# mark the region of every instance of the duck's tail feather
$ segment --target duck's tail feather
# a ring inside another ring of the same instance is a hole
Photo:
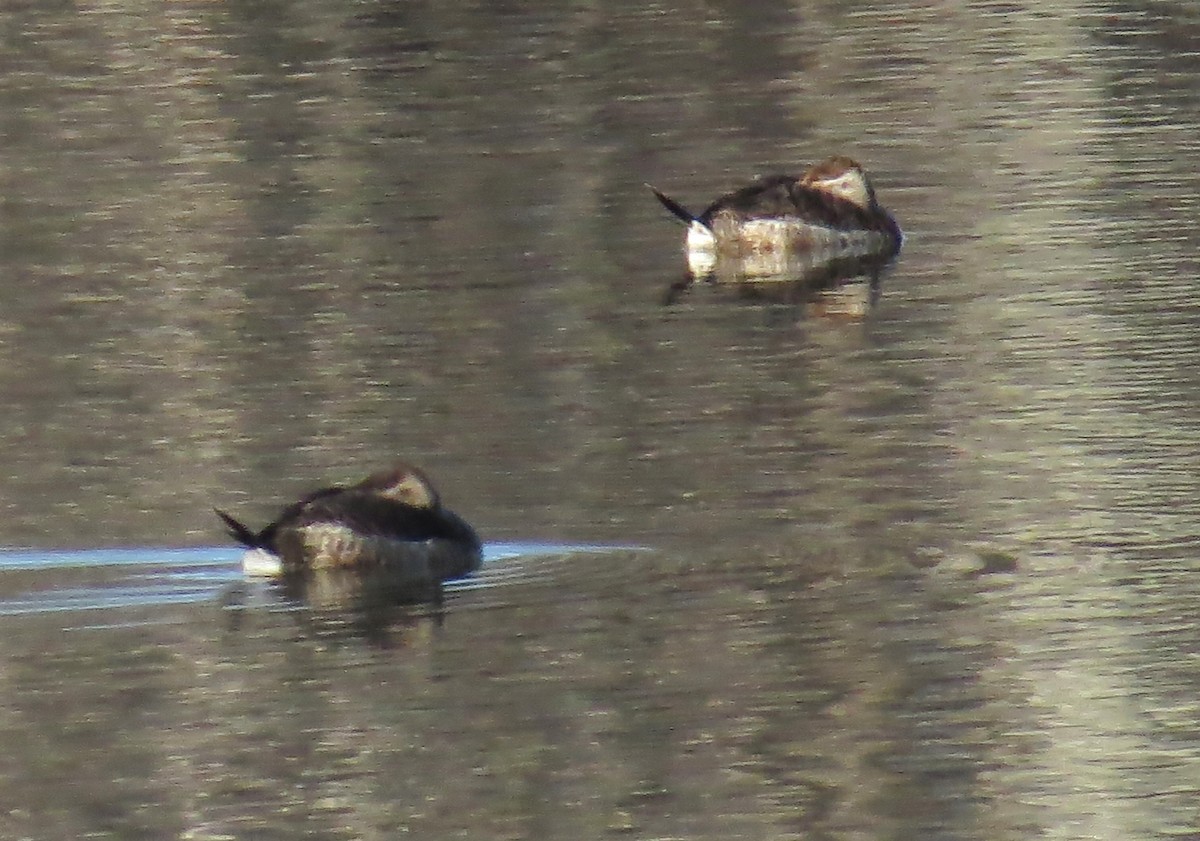
[[[700,222],[699,218],[694,215],[679,203],[664,194],[653,186],[647,183],[646,185],[654,194],[663,206],[673,215],[687,225]]]
[[[259,548],[260,544],[259,536],[248,527],[225,512],[214,508],[214,511],[224,523],[230,536],[239,543],[251,549]]]

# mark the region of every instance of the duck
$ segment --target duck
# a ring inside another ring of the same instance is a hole
[[[350,485],[335,485],[315,490],[283,509],[273,521],[256,531],[220,509],[214,509],[234,541],[250,550],[242,561],[247,574],[276,574],[286,578],[349,572],[369,574],[372,580],[386,579],[392,591],[413,593],[417,598],[431,596],[440,600],[442,582],[466,576],[481,567],[483,546],[475,530],[461,517],[445,507],[427,474],[408,463],[399,463]]]
[[[716,199],[698,216],[651,185],[647,185],[670,213],[688,226],[685,246],[690,272],[696,276],[712,275],[719,260],[728,259],[750,264],[766,255],[804,255],[811,263],[859,257],[891,258],[899,252],[904,236],[892,215],[879,204],[873,187],[862,166],[851,157],[838,154],[808,168],[800,175],[768,175]]]

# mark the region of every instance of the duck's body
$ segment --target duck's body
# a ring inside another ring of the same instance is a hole
[[[837,156],[811,167],[801,176],[778,175],[766,177],[718,199],[697,216],[657,190],[653,191],[666,208],[688,225],[686,244],[689,267],[694,275],[710,274],[721,259],[749,261],[769,256],[805,255],[815,262],[870,256],[890,257],[899,251],[903,236],[893,217],[877,202],[874,190],[861,167],[849,157]]]
[[[285,576],[334,570],[359,571],[385,575],[397,589],[411,588],[414,592],[439,589],[441,582],[469,574],[480,566],[482,559],[481,544],[474,530],[458,515],[442,506],[434,487],[420,470],[404,464],[370,476],[355,485],[322,488],[284,509],[276,519],[257,533],[222,511],[217,511],[234,539],[249,549],[244,563],[248,572],[269,571],[272,557],[278,560],[279,571]]]

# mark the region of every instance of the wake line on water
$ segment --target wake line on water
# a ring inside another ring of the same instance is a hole
[[[199,603],[216,600],[229,585],[246,580],[242,572],[243,549],[230,547],[161,548],[141,547],[133,548],[66,550],[0,549],[0,571],[42,571],[93,570],[101,568],[132,568],[120,580],[92,587],[55,587],[52,581],[45,589],[32,589],[0,600],[0,617]],[[648,547],[633,545],[536,542],[499,542],[484,545],[484,576],[473,576],[447,583],[447,590],[465,592],[523,578],[519,569],[506,570],[503,563],[549,556],[636,551],[645,551]]]

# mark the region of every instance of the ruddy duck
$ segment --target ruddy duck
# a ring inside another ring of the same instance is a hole
[[[481,543],[475,532],[460,516],[442,506],[438,495],[426,475],[411,465],[400,464],[389,470],[376,473],[353,485],[320,488],[284,509],[276,520],[256,532],[223,511],[216,510],[234,540],[251,550],[243,561],[248,572],[269,571],[271,559],[278,559],[278,570],[284,577],[328,571],[358,571],[386,577],[394,590],[408,589],[417,594],[439,595],[441,582],[473,573],[482,563]]]
[[[899,251],[903,236],[893,217],[877,202],[874,190],[860,164],[847,156],[835,156],[815,165],[800,176],[779,175],[766,177],[719,198],[698,216],[654,188],[650,188],[665,207],[688,226],[686,248],[691,274],[700,276],[712,273],[720,259],[738,260],[749,265],[765,255],[806,254],[816,261],[872,256],[889,258]]]

